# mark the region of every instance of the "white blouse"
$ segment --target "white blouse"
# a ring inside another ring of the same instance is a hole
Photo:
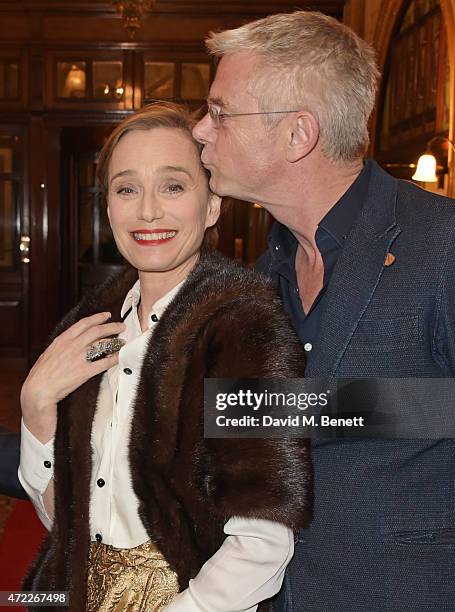
[[[138,500],[132,488],[128,454],[129,436],[134,401],[145,349],[161,316],[180,289],[182,282],[155,303],[148,317],[148,330],[142,333],[137,310],[140,299],[140,281],[138,280],[126,296],[121,313],[122,317],[131,309],[125,320],[126,330],[119,336],[127,342],[119,351],[119,364],[111,368],[102,375],[92,431],[92,466],[90,512],[90,528],[91,538],[118,548],[133,548],[147,541],[149,537],[138,515]],[[223,527],[227,536],[217,553],[210,558],[186,590],[178,595],[174,601],[163,609],[167,612],[254,612],[259,602],[274,595],[280,588],[286,567],[293,555],[294,543],[293,532],[280,523],[263,520],[231,517]],[[30,497],[43,524],[49,531],[52,523],[45,509],[42,496],[53,474],[53,440],[43,445],[22,424],[19,479]]]

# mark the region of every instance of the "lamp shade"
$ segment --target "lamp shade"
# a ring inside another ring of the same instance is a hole
[[[425,154],[420,156],[418,161],[416,170],[413,176],[412,175],[412,180],[423,182],[437,182],[436,169],[436,160],[434,156],[430,154]]]
[[[72,64],[65,81],[64,92],[64,97],[77,98],[85,98],[86,75],[85,71],[80,65],[76,64]]]

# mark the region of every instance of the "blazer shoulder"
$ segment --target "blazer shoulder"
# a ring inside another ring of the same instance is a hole
[[[411,208],[411,211],[419,214],[418,218],[424,215],[430,219],[427,220],[442,221],[455,221],[455,199],[450,198],[439,194],[428,191],[408,181],[398,180],[398,188],[397,192],[398,196],[398,206],[402,208]]]
[[[455,200],[425,190],[406,181],[398,181],[398,186],[396,210],[396,220],[402,231],[411,241],[420,240],[427,244],[427,252],[434,252],[440,256],[447,248],[453,237],[455,229]]]

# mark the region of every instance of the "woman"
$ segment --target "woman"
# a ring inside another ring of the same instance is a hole
[[[169,612],[256,610],[258,603],[276,593],[293,552],[293,531],[308,524],[311,501],[311,467],[307,442],[296,440],[203,439],[203,377],[237,378],[302,377],[304,356],[268,281],[201,247],[208,231],[218,222],[220,198],[211,193],[192,133],[192,117],[179,106],[159,103],[145,108],[116,128],[100,153],[97,175],[106,192],[109,219],[118,248],[131,267],[83,299],[56,328],[50,345],[34,366],[22,388],[23,442],[20,476],[44,523],[51,531],[23,587],[29,590],[70,590],[69,610],[165,610]],[[119,335],[120,351],[96,358],[100,340]],[[51,447],[55,432],[54,457]]]

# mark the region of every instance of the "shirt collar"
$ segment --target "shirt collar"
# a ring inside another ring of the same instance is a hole
[[[123,318],[128,310],[133,307],[137,308],[140,298],[140,280],[138,279],[131,289],[130,289],[125,298],[121,311],[121,317]]]
[[[332,207],[318,224],[318,230],[322,229],[333,237],[341,247],[354,224],[360,211],[368,196],[368,191],[372,164],[372,160],[366,160],[363,169],[345,193]],[[286,226],[277,221],[272,228],[268,240],[269,249],[275,263],[295,257],[295,251],[297,247],[297,242],[294,236]]]
[[[368,196],[368,189],[372,163],[371,160],[367,160],[362,170],[352,184],[341,198],[332,207],[319,223],[318,228],[321,228],[328,233],[342,246],[354,224],[362,207]]]
[[[167,307],[174,298],[185,281],[183,280],[153,304],[152,310],[148,315],[149,319],[152,313],[157,316],[159,319]],[[140,280],[138,279],[126,296],[121,311],[121,317],[123,318],[130,308],[136,309],[140,301],[141,292],[140,285]]]

